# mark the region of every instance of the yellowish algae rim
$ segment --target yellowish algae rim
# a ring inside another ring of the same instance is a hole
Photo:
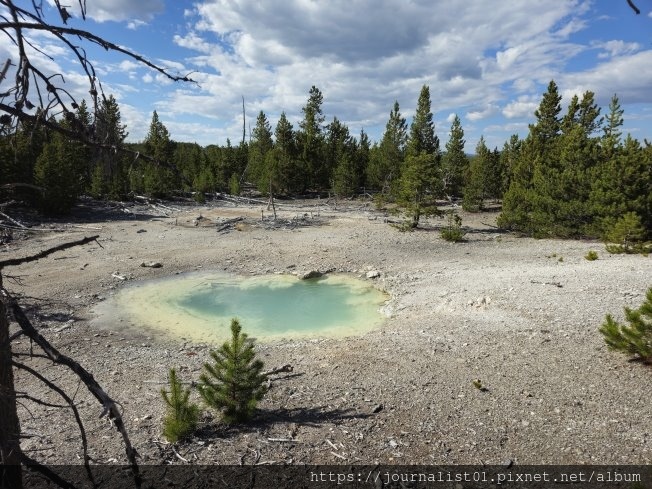
[[[194,289],[207,287],[216,283],[237,286],[244,290],[251,287],[265,285],[271,288],[288,287],[301,280],[293,275],[279,274],[244,277],[221,272],[197,271],[132,283],[123,288],[110,298],[95,306],[93,324],[101,328],[117,331],[128,331],[206,343],[220,343],[228,339],[224,334],[220,335],[217,331],[228,331],[228,324],[223,324],[221,328],[216,328],[216,318],[189,311],[178,305],[179,299],[191,293]],[[259,342],[270,342],[287,339],[340,338],[362,335],[380,326],[386,318],[380,312],[382,307],[390,299],[389,294],[358,278],[343,274],[328,274],[316,280],[328,284],[345,284],[353,290],[347,303],[355,307],[356,299],[367,305],[368,300],[362,299],[354,292],[365,292],[374,291],[378,293],[376,318],[368,317],[358,323],[322,328],[313,332],[287,332],[272,334],[249,330],[244,323],[242,329]],[[221,318],[220,321],[229,322],[230,318]]]

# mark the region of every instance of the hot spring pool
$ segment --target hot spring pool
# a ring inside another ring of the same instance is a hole
[[[221,274],[193,273],[138,283],[120,290],[115,296],[95,307],[96,320],[101,326],[118,329],[146,329],[197,341],[220,342],[229,338],[231,318],[239,319],[245,333],[262,341],[286,338],[328,336],[348,336],[363,333],[378,326],[384,318],[379,309],[388,299],[387,295],[364,281],[342,275],[328,275],[318,279],[302,280],[290,275],[272,275],[256,277],[237,277]]]

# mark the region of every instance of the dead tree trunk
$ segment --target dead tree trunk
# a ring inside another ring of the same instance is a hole
[[[269,200],[267,210],[270,210],[270,206],[273,210],[274,220],[276,220],[277,216],[275,207],[273,191],[273,188],[271,176],[270,175],[269,184]]]
[[[4,302],[0,296],[0,464],[7,467],[0,470],[0,486],[22,489],[22,474],[20,468],[21,461],[20,438],[20,425],[17,410],[12,363],[12,356],[9,332],[9,322],[7,316],[7,310]]]

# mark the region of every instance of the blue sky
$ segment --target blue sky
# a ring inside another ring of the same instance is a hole
[[[437,133],[444,145],[454,113],[460,116],[466,135],[468,153],[483,134],[489,146],[500,146],[514,133],[524,135],[549,81],[555,78],[566,104],[571,96],[591,89],[605,112],[612,94],[617,93],[625,112],[625,130],[640,140],[652,138],[652,0],[636,0],[642,15],[635,15],[624,0],[555,0],[543,3],[526,0],[411,0],[287,0],[280,2],[253,0],[218,0],[194,2],[162,0],[87,0],[88,20],[72,19],[71,26],[86,29],[139,53],[177,74],[191,73],[197,84],[173,83],[129,59],[86,46],[105,90],[118,98],[131,142],[144,138],[154,109],[175,139],[208,145],[240,140],[242,134],[241,103],[244,95],[248,120],[252,126],[259,111],[264,110],[273,126],[283,110],[296,127],[312,84],[323,92],[326,123],[336,116],[356,135],[363,127],[373,140],[379,140],[395,99],[399,102],[402,113],[410,123],[422,84],[429,84]],[[82,99],[88,90],[72,59],[51,38],[39,33],[33,43],[54,58],[54,62],[35,52],[47,70],[64,73],[67,88]],[[0,39],[0,60],[16,56],[8,39]],[[60,21],[52,10],[46,16],[53,22]]]

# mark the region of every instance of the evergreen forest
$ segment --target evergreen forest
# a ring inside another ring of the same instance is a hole
[[[72,116],[52,122],[102,143],[101,148],[68,137],[62,132],[24,122],[15,133],[0,132],[0,182],[2,191],[52,214],[66,214],[81,194],[100,199],[121,200],[133,194],[161,198],[192,194],[199,203],[215,193],[239,194],[241,189],[254,187],[263,194],[285,197],[331,194],[343,199],[372,193],[379,205],[391,205],[405,211],[410,228],[418,227],[421,217],[439,214],[438,204],[459,202],[466,211],[479,212],[500,203],[499,227],[533,237],[596,237],[616,242],[649,240],[652,227],[652,144],[623,133],[624,112],[616,94],[603,114],[590,90],[563,103],[555,81],[550,82],[524,138],[514,135],[500,148],[489,148],[481,137],[471,157],[465,150],[464,128],[455,116],[443,145],[435,132],[429,87],[423,85],[410,124],[396,101],[391,108],[381,140],[373,143],[363,129],[357,136],[338,118],[327,119],[323,112],[323,94],[313,85],[296,128],[283,112],[274,128],[261,110],[249,135],[240,141],[202,147],[197,144],[171,140],[169,132],[154,111],[146,138],[141,143],[127,143],[128,128],[122,123],[119,104],[113,96],[103,98],[94,116],[83,101]]]

